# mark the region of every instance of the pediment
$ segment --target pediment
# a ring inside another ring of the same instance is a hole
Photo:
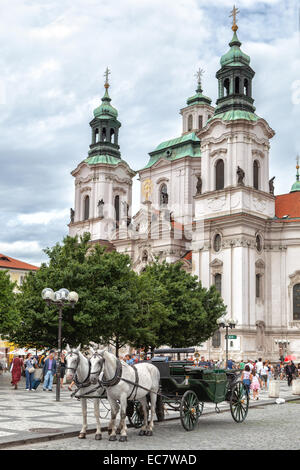
[[[216,258],[217,259],[215,259],[210,263],[210,267],[217,268],[221,267],[223,266],[223,262],[220,260]]]
[[[255,264],[256,268],[264,269],[265,268],[265,264],[263,260],[262,259],[258,259],[260,260],[257,260]]]

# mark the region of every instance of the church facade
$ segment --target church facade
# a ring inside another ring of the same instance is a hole
[[[222,56],[216,76],[218,83],[218,97],[216,106],[212,106],[211,99],[203,94],[200,70],[196,92],[182,109],[182,135],[160,144],[149,155],[149,162],[136,173],[121,157],[119,142],[120,123],[117,110],[111,105],[107,69],[104,95],[100,106],[94,110],[94,116],[90,124],[92,134],[89,154],[72,173],[75,180],[75,210],[71,209],[69,232],[72,236],[90,232],[92,241],[130,255],[134,269],[140,273],[147,264],[156,259],[171,263],[181,260],[185,270],[197,276],[205,287],[215,284],[222,296],[227,307],[227,316],[237,322],[228,343],[230,354],[235,360],[262,357],[275,360],[291,352],[300,362],[300,186],[298,161],[296,180],[288,194],[275,196],[273,180],[269,176],[270,142],[275,133],[266,120],[255,113],[252,83],[255,73],[250,65],[250,57],[243,52],[237,34],[237,26],[235,22],[229,51]],[[200,352],[212,359],[222,358],[225,347],[225,330],[220,329],[214,336],[199,347]],[[132,180],[138,172],[140,183],[140,210],[132,215]]]

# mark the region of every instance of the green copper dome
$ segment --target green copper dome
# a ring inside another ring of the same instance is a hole
[[[105,118],[109,119],[114,118],[115,120],[118,116],[118,112],[110,103],[111,99],[109,96],[108,91],[108,87],[106,87],[105,93],[102,99],[102,104],[94,110],[94,117],[97,118]]]
[[[246,54],[241,51],[240,47],[242,43],[239,40],[236,33],[235,31],[233,37],[229,45],[231,47],[229,51],[221,57],[220,62],[220,63],[222,67],[228,65],[234,66],[238,66],[249,65],[250,63],[250,57]]]
[[[290,192],[293,192],[300,191],[300,181],[296,181],[293,185]]]

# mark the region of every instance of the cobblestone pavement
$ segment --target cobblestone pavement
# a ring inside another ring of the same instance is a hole
[[[25,379],[20,382],[18,390],[12,389],[10,383],[10,373],[0,375],[0,446],[2,447],[11,442],[21,441],[25,439],[49,436],[52,437],[61,432],[79,432],[82,424],[81,408],[79,400],[69,398],[71,394],[66,387],[61,392],[61,402],[55,402],[55,386],[52,392],[43,392],[41,385],[36,392],[29,392],[25,390]],[[268,397],[268,392],[262,390],[259,402],[250,401],[250,406],[267,404],[275,400]],[[280,383],[280,398],[298,398],[293,396],[285,381]],[[93,413],[93,403],[88,401],[88,429],[95,429],[95,419]],[[108,423],[107,411],[102,404],[101,411],[101,426],[105,427]],[[215,405],[206,403],[200,423],[206,414],[214,412]],[[226,413],[213,417],[222,423],[227,415],[226,422],[233,421],[230,414]],[[221,403],[218,407],[222,410],[228,409],[228,403]],[[176,424],[166,423],[161,426],[181,427],[180,423]],[[166,418],[178,416],[175,412],[169,411]],[[268,412],[268,408],[275,409],[280,405],[270,406],[265,407],[264,412]],[[37,433],[31,430],[44,429],[44,433]],[[293,405],[281,405],[287,410]],[[93,435],[89,435],[88,442],[92,442]],[[140,445],[148,445],[144,439]],[[135,430],[132,429],[128,431],[134,435]],[[79,442],[76,438],[77,447]],[[192,432],[187,434],[191,436]],[[295,409],[298,410],[297,404]]]
[[[179,420],[155,424],[154,435],[150,437],[139,437],[136,429],[128,429],[128,442],[123,443],[117,442],[109,442],[107,432],[103,436],[103,441],[95,441],[92,435],[88,435],[86,440],[80,440],[72,438],[16,447],[12,449],[41,450],[101,450],[105,451],[124,450],[181,450],[242,450],[257,449],[262,450],[289,449],[300,450],[299,430],[300,412],[300,402],[286,403],[282,405],[269,405],[250,409],[246,421],[240,424],[235,423],[231,417],[230,411],[219,414],[209,414],[201,416],[198,426],[194,431],[186,432],[182,427]]]

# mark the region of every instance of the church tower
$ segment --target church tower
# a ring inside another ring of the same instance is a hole
[[[111,104],[111,99],[108,92],[109,85],[108,78],[110,72],[107,68],[105,75],[105,91],[101,105],[94,110],[94,117],[90,123],[92,138],[87,158],[83,160],[71,174],[75,179],[75,210],[71,209],[71,221],[69,225],[70,236],[79,235],[85,232],[90,232],[92,241],[98,241],[104,244],[117,236],[118,232],[122,227],[126,229],[130,221],[132,198],[132,179],[135,173],[121,157],[119,142],[119,131],[121,124],[118,120],[118,112]]]

